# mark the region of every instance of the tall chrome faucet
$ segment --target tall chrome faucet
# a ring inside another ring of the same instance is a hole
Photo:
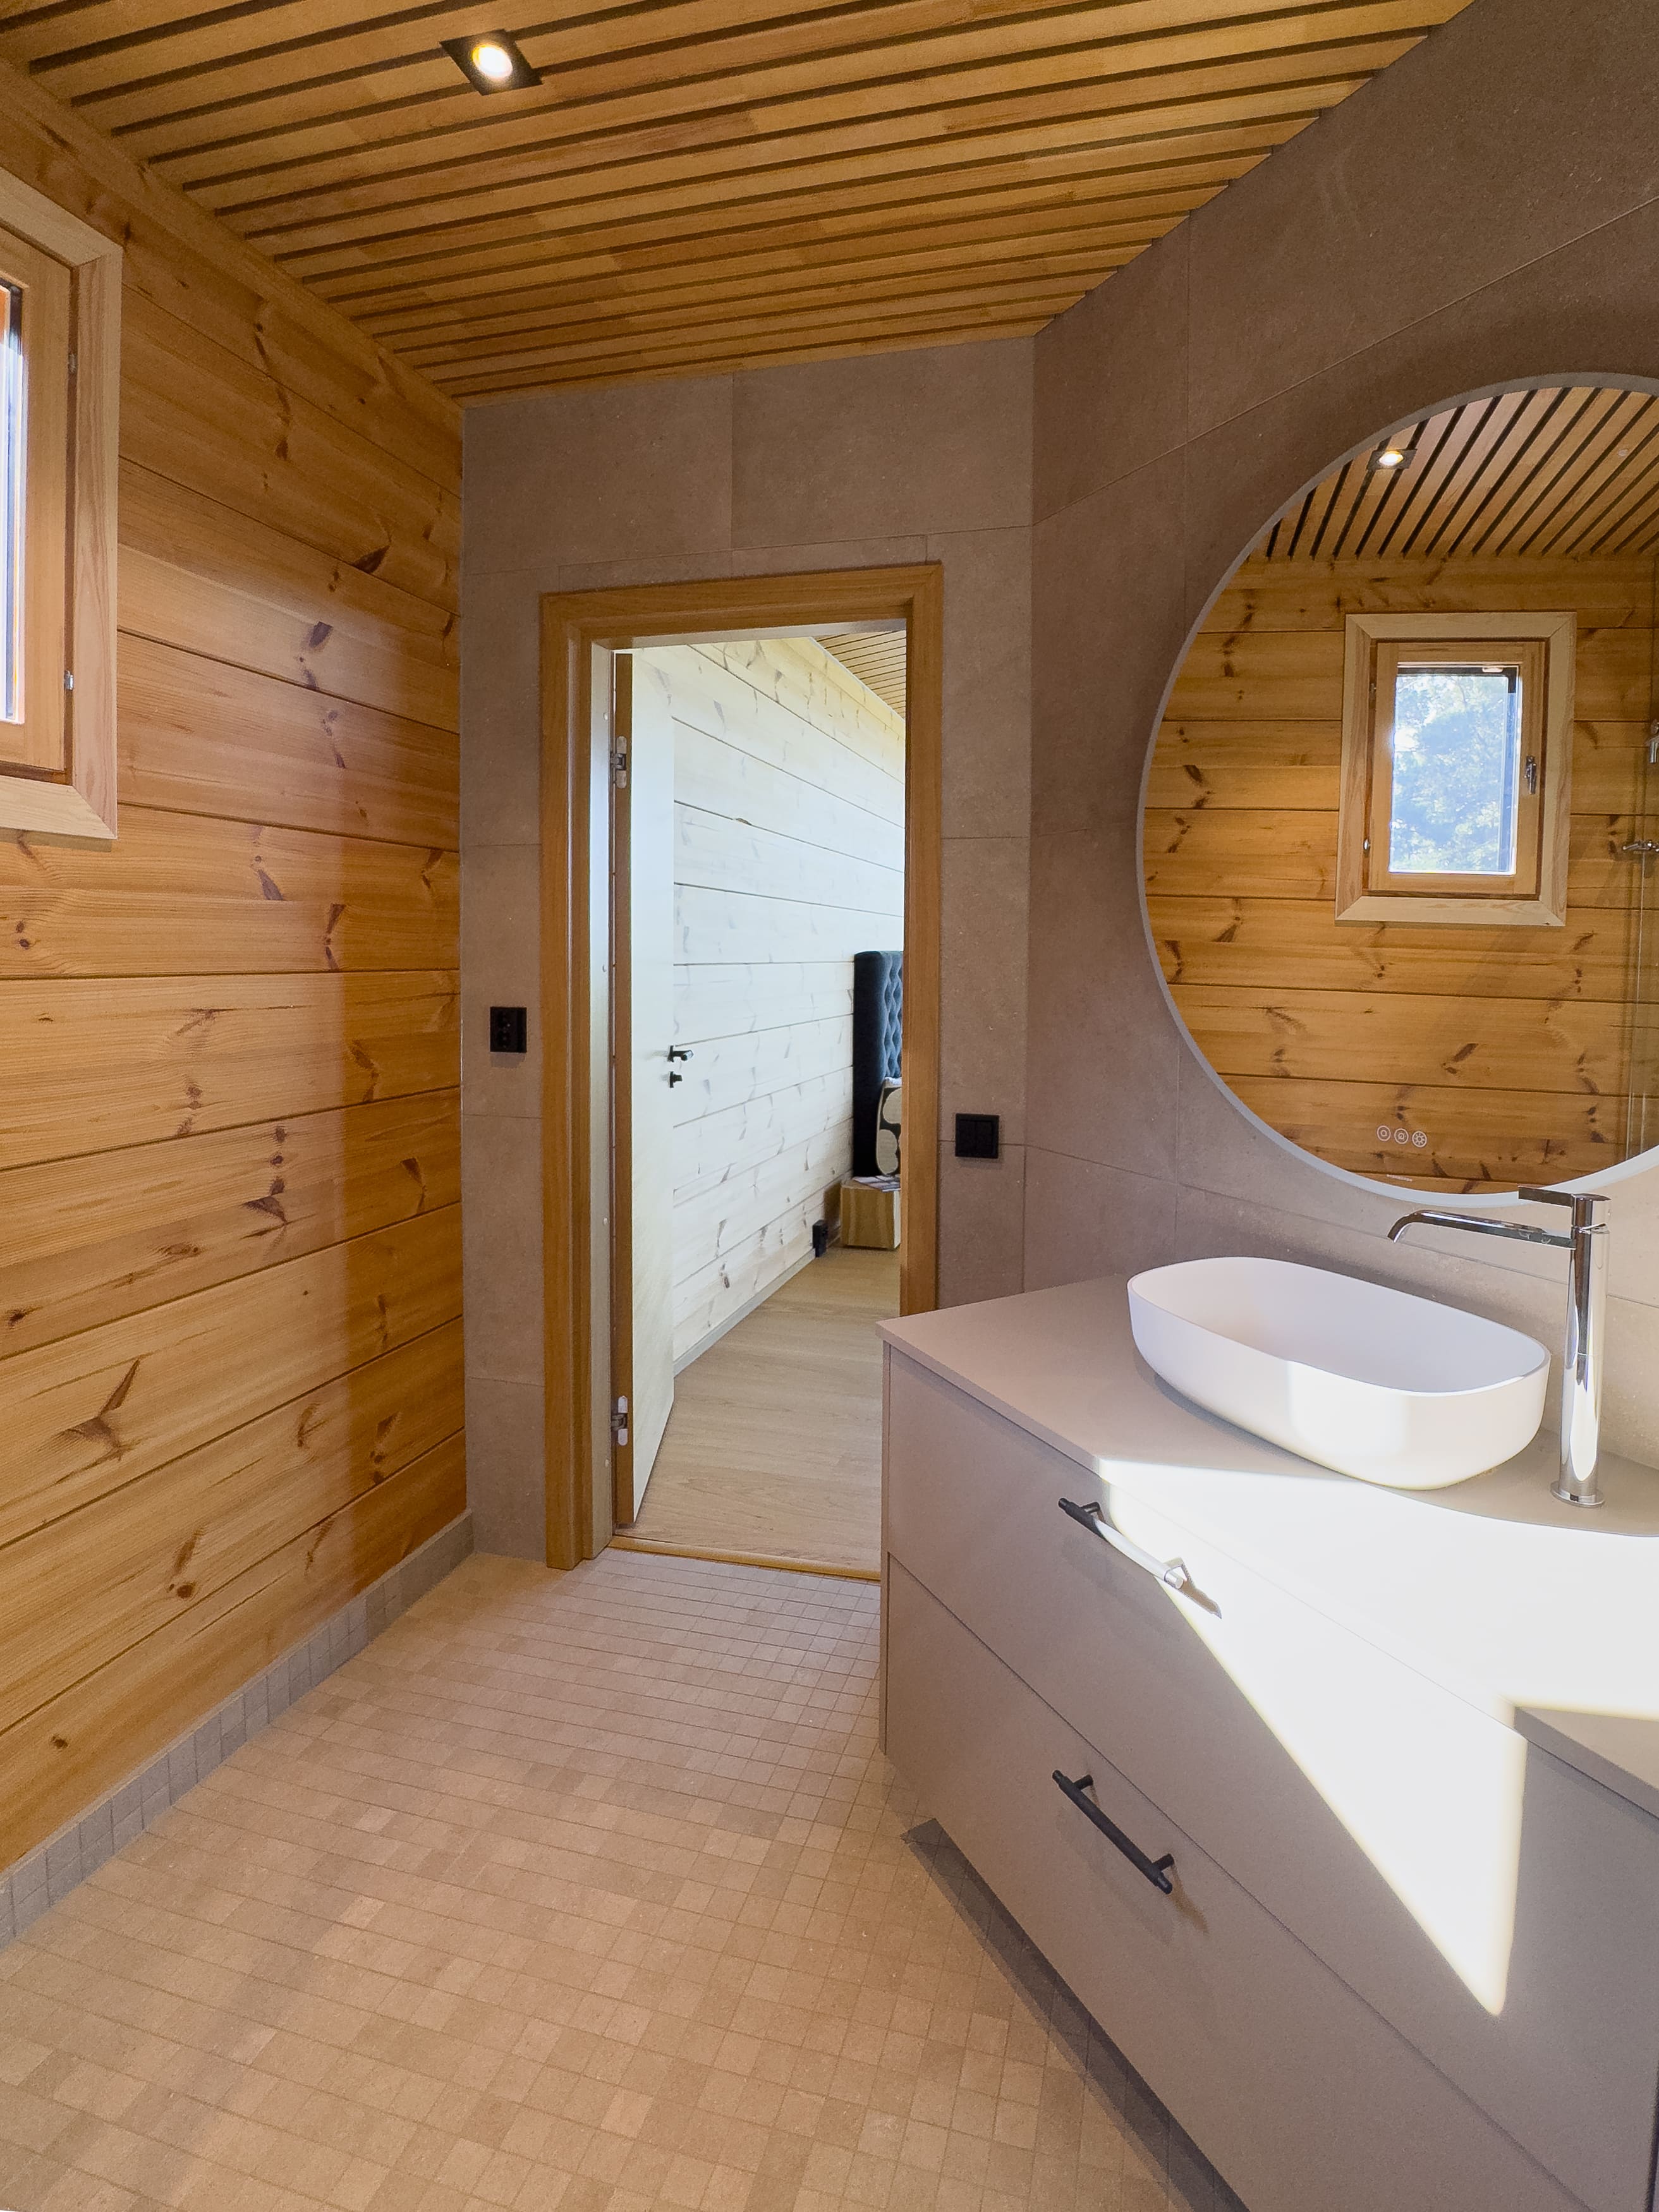
[[[1570,1254],[1568,1306],[1564,1350],[1560,1419],[1560,1468],[1552,1494],[1574,1506],[1594,1507],[1604,1502],[1596,1479],[1602,1382],[1608,1226],[1606,1196],[1523,1187],[1517,1194],[1525,1201],[1570,1207],[1573,1216],[1571,1229],[1562,1233],[1488,1218],[1433,1210],[1415,1211],[1395,1222],[1388,1233],[1393,1243],[1413,1223],[1557,1247]]]

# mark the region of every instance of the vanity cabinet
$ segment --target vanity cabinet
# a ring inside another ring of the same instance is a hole
[[[890,1326],[886,1405],[884,1727],[889,1753],[960,1849],[1254,2212],[1650,2212],[1659,2056],[1659,1820],[1525,1737],[1424,1654],[1389,1648],[1344,1614],[1336,1561],[1328,1607],[1277,1582],[1158,1488],[1152,1431],[1171,1465],[1225,1460],[1233,1433],[1162,1391],[1121,1347],[1109,1366],[1130,1409],[1131,1452],[1120,1462],[1020,1401],[1000,1371],[991,1405],[976,1393],[969,1325],[947,1313]],[[1245,1489],[1306,1465],[1250,1443],[1238,1456]],[[1026,1299],[1000,1302],[1003,1363]],[[1139,1864],[1092,1820],[1091,1805],[1142,1855]],[[1112,1393],[1097,1391],[1097,1419],[1110,1428]],[[1146,1873],[1169,1854],[1167,1894]]]

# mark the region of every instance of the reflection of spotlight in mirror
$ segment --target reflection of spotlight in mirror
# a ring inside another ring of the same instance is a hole
[[[1605,1179],[1649,1150],[1659,1127],[1659,875],[1638,859],[1656,790],[1647,760],[1659,504],[1648,476],[1659,434],[1659,396],[1613,384],[1514,389],[1454,402],[1365,441],[1267,520],[1188,643],[1153,744],[1142,823],[1146,921],[1170,1001],[1195,1048],[1224,1089],[1273,1134],[1334,1170],[1446,1197]]]

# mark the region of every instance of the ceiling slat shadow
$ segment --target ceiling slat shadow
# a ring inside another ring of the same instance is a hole
[[[375,7],[374,0],[273,0],[183,10],[174,0],[50,0],[14,11],[0,28],[0,52],[459,398],[1033,331],[1468,4],[1468,0],[806,0],[782,13],[768,0],[659,0],[550,17],[544,0]],[[543,82],[487,96],[467,83],[439,42],[489,30],[510,33]]]

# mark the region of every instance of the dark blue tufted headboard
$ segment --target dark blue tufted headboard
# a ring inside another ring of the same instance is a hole
[[[904,956],[899,951],[866,951],[854,955],[853,1066],[853,1173],[860,1176],[877,1174],[875,1154],[876,1116],[883,1079],[896,1079],[900,1073]]]

